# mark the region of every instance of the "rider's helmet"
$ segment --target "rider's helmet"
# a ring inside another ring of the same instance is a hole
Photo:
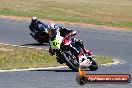
[[[55,30],[59,28],[59,26],[58,25],[54,23],[51,23],[48,25],[48,29],[51,30]]]
[[[51,23],[48,25],[49,33],[50,34],[56,31],[59,27],[58,25],[54,23]]]
[[[32,16],[32,22],[35,23],[37,22],[38,18],[34,16],[33,18]]]

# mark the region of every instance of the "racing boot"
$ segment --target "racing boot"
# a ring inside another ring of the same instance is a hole
[[[35,33],[30,33],[30,34],[36,41],[36,37]]]
[[[63,60],[58,57],[56,57],[57,62],[60,62],[58,63],[63,64],[65,62]]]

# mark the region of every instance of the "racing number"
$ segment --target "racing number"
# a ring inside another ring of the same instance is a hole
[[[54,42],[53,42],[53,45],[56,46],[58,46],[56,45],[60,43]]]

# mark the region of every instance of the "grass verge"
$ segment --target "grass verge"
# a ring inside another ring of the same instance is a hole
[[[3,15],[22,16],[28,17],[37,16],[41,18],[48,19],[63,21],[74,22],[87,23],[91,24],[104,25],[116,27],[118,27],[132,29],[132,1],[130,0],[90,0],[0,0],[0,14]]]
[[[50,56],[48,52],[42,49],[28,48],[22,48],[17,46],[13,46],[5,45],[0,44],[0,70],[4,70],[17,69],[34,68],[43,67],[58,66],[60,66],[59,62],[58,64],[54,56]],[[114,62],[113,61],[111,57],[101,56],[96,56],[95,59],[96,60],[98,64],[110,63]]]

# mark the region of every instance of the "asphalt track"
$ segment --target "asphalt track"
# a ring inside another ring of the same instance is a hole
[[[88,27],[90,28],[76,26],[72,26],[64,25],[72,29],[77,30],[77,34],[78,33],[76,37],[83,40],[86,47],[95,52],[94,53],[94,54],[99,55],[107,55],[115,57],[113,58],[117,58],[121,61],[126,62],[127,63],[122,64],[107,66],[100,66],[98,70],[94,72],[92,71],[87,71],[87,73],[109,74],[113,73],[116,74],[128,74],[132,75],[132,31],[111,30],[107,29],[96,28]],[[1,72],[0,75],[0,88],[76,88],[80,87],[85,88],[103,88],[101,87],[108,88],[132,88],[132,84],[89,84],[82,86],[78,85],[75,80],[76,74],[77,73],[73,72],[67,68],[62,68],[60,69],[50,69],[44,70],[46,69],[38,70],[26,71],[22,71],[16,72],[18,71],[12,72]],[[28,28],[30,21],[21,21],[5,19],[0,19],[0,43],[13,44],[23,46],[41,47],[42,48],[48,49],[48,44],[40,45],[33,39],[30,37],[29,32],[30,32]]]

